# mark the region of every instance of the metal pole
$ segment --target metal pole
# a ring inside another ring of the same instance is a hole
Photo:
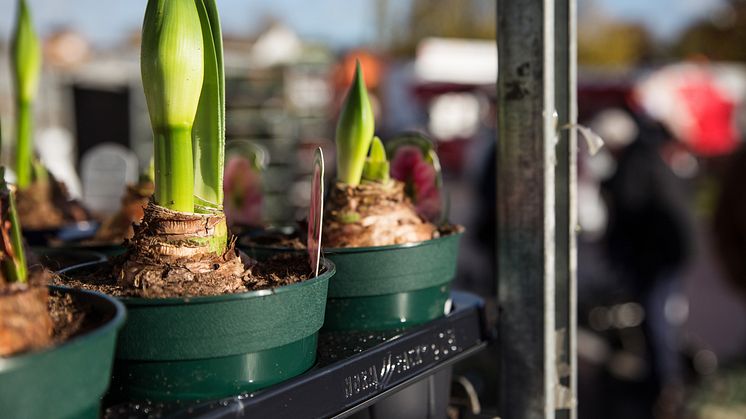
[[[498,120],[499,130],[497,164],[498,195],[498,299],[500,306],[500,415],[504,418],[555,418],[556,348],[555,323],[555,147],[554,0],[498,0],[498,42],[499,64],[498,95]]]
[[[558,336],[558,371],[559,381],[556,394],[557,400],[558,418],[577,419],[577,400],[576,331],[577,320],[576,309],[576,263],[577,259],[576,246],[577,204],[576,189],[577,167],[577,135],[574,129],[564,129],[559,132],[559,140],[557,147],[556,185],[555,190],[556,198],[556,325]],[[576,0],[555,0],[555,95],[559,127],[575,124],[577,119]]]

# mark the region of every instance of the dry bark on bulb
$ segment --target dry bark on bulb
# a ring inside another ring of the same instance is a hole
[[[9,283],[4,271],[0,268],[0,357],[45,347],[52,342],[53,323],[47,309],[48,297],[48,290],[46,286],[49,278],[49,272],[42,269],[30,269],[26,283]],[[0,262],[13,254],[10,236],[10,223],[7,214],[9,206],[9,197],[7,192],[0,194],[0,210],[2,221],[0,235]]]
[[[85,221],[91,219],[90,215],[77,200],[72,200],[66,186],[55,179],[50,172],[48,181],[38,181],[33,183],[26,188],[16,192],[16,202],[18,213],[22,226],[27,229],[46,229],[57,228],[67,223]]]
[[[250,271],[236,251],[232,241],[223,254],[215,254],[204,240],[212,236],[218,227],[226,225],[224,214],[202,214],[178,212],[157,205],[151,202],[145,210],[143,219],[140,225],[135,227],[134,237],[126,243],[129,251],[119,271],[118,284],[126,289],[136,289],[141,297],[166,297],[205,295],[215,295],[245,291],[245,282],[250,275]]]
[[[95,244],[102,244],[121,243],[126,239],[132,238],[134,233],[133,224],[139,224],[144,216],[144,210],[147,206],[150,198],[153,192],[153,187],[152,183],[146,184],[142,183],[135,185],[127,186],[126,191],[122,198],[120,210],[115,215],[104,221],[102,225],[97,231],[95,237],[88,243]]]
[[[21,223],[24,228],[33,230],[42,229],[55,228],[61,226],[64,222],[64,216],[62,211],[56,206],[52,198],[53,194],[51,182],[34,182],[25,189],[17,191],[17,207],[18,213]]]
[[[48,292],[46,286],[29,286],[25,284],[15,284],[0,286],[0,357],[48,346],[52,341],[52,321],[47,309],[48,299]]]
[[[431,239],[439,235],[436,226],[426,221],[418,215],[410,199],[406,196],[403,182],[391,180],[387,183],[365,182],[357,186],[351,186],[341,183],[336,183],[330,192],[325,215],[323,243],[325,247],[357,247],[380,246],[418,242]]]

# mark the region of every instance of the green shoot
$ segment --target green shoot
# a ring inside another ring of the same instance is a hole
[[[155,171],[154,158],[151,158],[148,165],[147,170],[141,173],[137,182],[141,184],[144,183],[154,183],[155,179]]]
[[[362,177],[364,180],[381,183],[388,183],[390,176],[390,165],[386,157],[386,151],[382,142],[379,137],[375,136],[373,139],[370,150],[370,154],[365,163]]]
[[[223,176],[225,141],[225,92],[222,38],[219,17],[215,0],[196,0],[201,23],[204,48],[204,78],[199,105],[192,133],[194,158],[195,192],[198,212],[202,207],[212,210],[219,210],[223,202]]]
[[[192,146],[192,130],[203,85],[204,59],[202,27],[198,10],[193,1],[181,0],[149,0],[144,19],[141,52],[141,69],[144,89],[154,135],[155,185],[155,200],[157,204],[176,211],[194,212],[194,168]]]
[[[28,274],[20,224],[17,214],[15,202],[15,196],[14,191],[10,189],[4,178],[4,168],[0,168],[0,196],[7,197],[7,201],[1,203],[8,208],[0,208],[4,214],[0,228],[2,235],[3,249],[5,253],[5,257],[0,262],[4,275],[9,282],[27,282]]]
[[[346,97],[336,130],[337,156],[337,176],[338,180],[351,186],[356,186],[360,183],[366,158],[372,141],[375,127],[374,116],[359,61],[358,60],[354,79]]]
[[[35,182],[45,183],[49,181],[49,173],[40,160],[33,158],[31,162],[31,166],[33,175],[33,178]]]
[[[33,133],[33,103],[37,95],[41,65],[41,49],[39,40],[34,30],[30,12],[25,0],[19,0],[16,24],[11,47],[11,69],[13,74],[15,99],[17,107],[16,138],[16,149],[15,162],[18,188],[24,189],[32,183]]]

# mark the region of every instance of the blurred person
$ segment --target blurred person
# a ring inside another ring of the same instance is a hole
[[[682,274],[692,253],[693,221],[690,214],[686,182],[673,171],[667,159],[676,143],[666,128],[660,123],[641,113],[633,113],[638,126],[638,137],[626,147],[613,151],[617,161],[615,172],[602,186],[609,211],[609,222],[604,240],[606,255],[612,269],[624,279],[633,298],[645,307],[645,317],[643,324],[647,349],[647,363],[651,368],[648,375],[650,417],[676,417],[683,381],[683,373],[678,346],[679,326],[684,322],[675,316],[671,309],[682,296]]]
[[[603,195],[602,184],[613,176],[617,168],[617,159],[639,135],[638,123],[630,112],[614,100],[614,106],[595,111],[585,124],[603,139],[605,145],[593,155],[588,141],[578,141],[578,172],[577,179],[578,224],[580,228],[577,239],[578,265],[578,379],[579,415],[581,419],[642,417],[643,412],[649,412],[654,399],[649,399],[650,385],[645,380],[645,338],[639,323],[618,327],[613,324],[613,313],[621,307],[640,307],[626,277],[612,267],[604,244],[609,218],[609,210]]]
[[[481,112],[479,129],[470,142],[465,161],[472,162],[461,175],[463,180],[456,186],[461,189],[469,188],[469,196],[474,203],[463,221],[467,229],[462,244],[463,248],[469,250],[461,251],[458,276],[456,280],[459,287],[480,294],[492,303],[497,294],[497,240],[497,126],[496,122],[497,110],[497,100],[495,91],[486,91],[478,93],[484,97],[483,104],[485,110]]]
[[[722,177],[720,194],[717,202],[713,220],[714,224],[715,244],[721,261],[726,271],[727,277],[746,303],[746,194],[744,194],[744,183],[746,183],[746,147],[742,146],[733,156],[727,164]]]

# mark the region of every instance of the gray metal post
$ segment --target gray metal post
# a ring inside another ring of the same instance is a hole
[[[500,416],[507,419],[526,418],[554,418],[557,375],[555,360],[556,343],[555,326],[555,107],[554,0],[498,0],[498,42],[499,64],[498,95],[498,121],[499,129],[497,165],[498,197],[498,299],[501,311],[500,324]]]
[[[576,288],[576,262],[577,258],[575,236],[577,221],[576,172],[577,162],[577,135],[574,129],[559,131],[559,140],[557,147],[556,185],[555,189],[556,197],[556,326],[558,333],[558,373],[560,380],[556,394],[557,398],[558,418],[577,419],[577,406],[576,327],[577,323],[576,306],[577,293]],[[576,0],[555,0],[555,99],[560,127],[575,124],[577,117],[577,103]]]

